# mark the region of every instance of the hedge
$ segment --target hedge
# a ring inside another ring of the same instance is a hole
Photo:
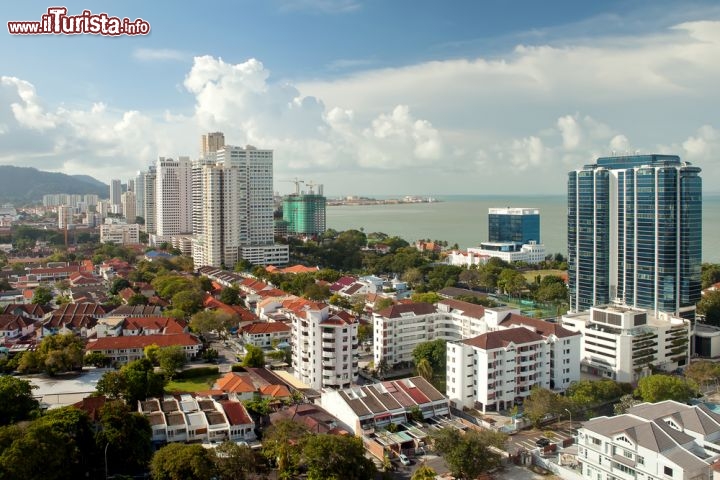
[[[174,379],[180,379],[193,378],[203,376],[211,375],[219,373],[219,369],[216,365],[212,367],[201,367],[193,368],[181,371],[177,373],[174,377]]]

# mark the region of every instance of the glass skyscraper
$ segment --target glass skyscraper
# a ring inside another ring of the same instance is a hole
[[[532,240],[540,245],[540,215],[538,209],[530,208],[490,208],[488,216],[488,238],[489,242],[511,242],[519,244],[529,244]]]
[[[673,155],[635,155],[599,158],[595,163],[568,174],[568,269],[571,312],[584,311],[592,306],[616,302],[657,312],[671,312],[687,318],[694,318],[695,304],[700,300],[701,280],[702,186],[699,169]]]

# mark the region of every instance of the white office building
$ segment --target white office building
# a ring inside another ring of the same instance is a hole
[[[145,223],[145,231],[149,234],[155,234],[157,230],[156,213],[156,168],[155,164],[148,167],[148,171],[143,173],[143,179],[142,183],[144,188],[142,198],[143,196],[143,208]]]
[[[73,224],[73,218],[74,210],[71,206],[67,205],[59,205],[58,208],[58,229],[64,229]]]
[[[145,172],[141,171],[138,171],[135,179],[134,186],[134,190],[136,201],[136,216],[139,216],[145,218],[145,206],[144,202],[145,186]]]
[[[581,465],[583,478],[594,480],[619,480],[632,479],[655,480],[709,480],[714,478],[715,464],[720,456],[720,415],[704,405],[690,406],[673,401],[665,401],[657,404],[644,403],[631,408],[625,414],[612,417],[598,417],[584,423],[578,434],[578,460]]]
[[[170,158],[160,157],[157,163],[156,172],[156,233],[158,237],[169,237],[174,235],[191,233],[192,229],[191,206],[192,193],[191,164],[188,157],[180,157],[176,160]]]
[[[563,327],[582,334],[581,362],[583,370],[596,375],[600,375],[621,382],[635,383],[641,378],[650,374],[652,369],[671,371],[689,363],[691,326],[688,320],[665,313],[654,314],[646,310],[614,305],[594,307],[585,312],[565,314],[562,318]]]
[[[193,258],[196,265],[223,266],[230,268],[242,258],[254,264],[286,264],[289,259],[289,246],[274,244],[273,199],[273,152],[252,147],[225,146],[214,153],[215,163],[208,161],[196,162],[193,174],[194,184],[202,190],[202,197],[195,195],[194,201],[196,214],[194,219],[196,234],[193,246]],[[202,210],[197,213],[199,204]]]

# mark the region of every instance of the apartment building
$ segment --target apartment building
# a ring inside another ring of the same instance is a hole
[[[562,317],[562,326],[570,330],[582,333],[581,354],[581,366],[583,371],[613,379],[619,382],[635,383],[641,378],[650,374],[652,369],[671,371],[688,364],[689,360],[692,330],[689,320],[661,312],[656,314],[646,310],[614,305],[592,307],[590,311],[579,313],[570,313]]]
[[[139,244],[139,234],[140,228],[138,224],[102,224],[100,227],[100,243],[113,243],[119,245]]]
[[[88,342],[85,348],[86,352],[99,352],[110,358],[114,362],[124,364],[144,357],[144,348],[151,345],[156,345],[162,347],[178,346],[182,348],[189,360],[193,359],[199,352],[202,345],[198,339],[191,334],[183,333],[182,334],[158,335],[140,335],[96,338],[98,339]]]
[[[160,157],[156,166],[156,230],[157,236],[162,238],[192,232],[192,191],[191,164],[188,157],[180,157],[176,160],[170,158]]]
[[[259,322],[247,326],[242,329],[242,336],[245,344],[250,344],[263,349],[271,349],[274,341],[278,344],[289,342],[291,337],[291,328],[288,324],[281,322]]]
[[[578,456],[584,478],[595,480],[619,480],[632,479],[655,480],[709,480],[713,478],[714,465],[720,457],[720,415],[704,405],[690,406],[672,401],[645,403],[630,408],[626,414],[612,417],[598,417],[584,423],[578,434]]]
[[[357,337],[358,319],[346,312],[332,312],[327,305],[312,302],[302,299],[295,299],[284,304],[281,310],[292,322],[292,359],[294,376],[314,389],[331,388],[348,388],[357,375],[358,371],[358,342]]]

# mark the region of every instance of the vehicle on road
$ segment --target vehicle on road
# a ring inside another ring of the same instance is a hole
[[[544,437],[541,437],[537,439],[535,443],[537,447],[545,447],[549,445],[551,443],[550,440]]]
[[[400,463],[406,466],[409,466],[411,463],[410,459],[404,454],[400,454],[399,457],[399,459]]]

